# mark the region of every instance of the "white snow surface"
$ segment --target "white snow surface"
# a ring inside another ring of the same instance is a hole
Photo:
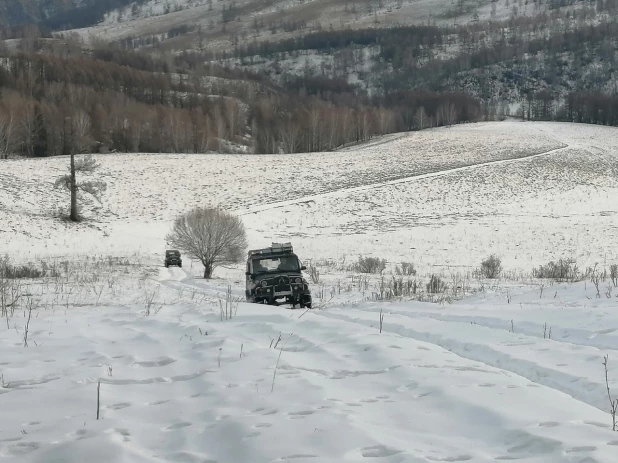
[[[382,257],[392,262],[410,261],[420,269],[476,267],[492,251],[501,255],[506,269],[529,273],[533,267],[561,257],[575,257],[581,267],[617,260],[618,222],[618,128],[558,123],[505,122],[480,123],[391,135],[337,152],[284,155],[97,154],[101,167],[98,174],[109,186],[100,204],[87,199],[83,210],[89,220],[78,227],[54,218],[56,208],[68,206],[67,191],[53,189],[53,182],[68,169],[67,157],[4,161],[0,174],[0,242],[11,244],[4,249],[18,262],[42,257],[74,254],[126,256],[137,253],[159,262],[174,217],[195,206],[218,206],[242,214],[252,246],[289,239],[306,259],[356,260],[359,254]]]
[[[536,288],[494,288],[448,306],[408,301],[393,303],[347,303],[345,291],[328,305],[308,312],[243,303],[234,304],[231,319],[222,319],[219,302],[229,281],[236,296],[242,293],[238,272],[229,271],[221,280],[206,282],[190,269],[158,268],[141,275],[139,267],[94,260],[84,261],[74,275],[28,285],[37,305],[29,325],[28,348],[23,345],[24,318],[20,309],[0,331],[2,386],[0,390],[0,460],[10,462],[357,462],[516,461],[531,462],[613,462],[618,438],[612,430],[602,364],[604,354],[610,354],[609,385],[616,392],[618,369],[613,363],[618,345],[618,318],[615,299],[597,298],[591,283],[556,284],[542,293]],[[97,386],[100,380],[100,417],[96,420]],[[148,294],[154,294],[151,314],[146,316]],[[544,324],[551,328],[551,339],[543,337]],[[381,333],[378,320],[381,310],[385,319]]]
[[[74,226],[54,217],[52,211],[67,195],[50,187],[66,167],[67,158],[6,161],[0,171],[0,244],[15,262],[43,262],[56,269],[56,276],[20,281],[24,295],[19,305],[0,319],[0,462],[232,462],[414,462],[614,462],[618,440],[609,411],[603,357],[609,355],[608,384],[613,397],[618,396],[618,288],[606,277],[597,290],[589,279],[571,284],[536,280],[529,277],[532,267],[560,257],[577,257],[580,268],[599,262],[600,270],[618,262],[615,243],[618,182],[618,130],[604,126],[513,122],[476,124],[390,136],[338,152],[291,155],[100,155],[100,176],[109,183],[102,204],[86,203],[86,222]],[[244,303],[243,265],[216,269],[213,281],[200,279],[201,267],[186,257],[184,268],[163,268],[164,237],[175,215],[195,205],[221,205],[240,214],[248,229],[251,248],[290,238],[302,260],[318,263],[321,283],[312,284],[315,308],[309,311]],[[465,288],[449,303],[438,304],[411,300],[375,301],[380,277],[359,275],[345,267],[361,253],[416,263],[420,278],[438,268],[445,278],[467,273],[489,253],[498,252],[511,279],[477,280],[476,292]],[[97,420],[97,388],[100,381],[100,416]]]

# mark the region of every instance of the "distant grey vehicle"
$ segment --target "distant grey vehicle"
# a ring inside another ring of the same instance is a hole
[[[165,257],[165,267],[174,266],[182,267],[182,260],[180,252],[177,250],[166,250]]]

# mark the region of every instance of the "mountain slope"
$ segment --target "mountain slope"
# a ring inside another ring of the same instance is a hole
[[[145,0],[8,0],[0,3],[0,26],[13,26],[25,24],[40,23],[55,29],[62,28],[72,28],[89,26],[103,20],[105,13],[132,4],[140,4]]]

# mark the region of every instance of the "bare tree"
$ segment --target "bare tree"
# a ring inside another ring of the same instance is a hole
[[[201,261],[204,266],[204,279],[210,279],[215,268],[221,265],[226,265],[241,262],[247,246],[246,233],[241,219],[217,208],[202,208],[198,207],[176,218],[171,233],[167,235],[166,239],[170,245],[188,254],[192,257]]]
[[[0,116],[0,159],[7,159],[9,154],[14,149],[14,144],[15,120],[13,112],[9,110],[8,112],[1,111]]]
[[[299,145],[301,128],[297,122],[293,120],[289,119],[278,127],[282,146],[284,153],[296,153]]]
[[[77,173],[84,174],[92,174],[100,166],[93,157],[89,154],[80,159],[76,160],[73,151],[71,151],[69,173],[57,179],[55,187],[63,187],[70,191],[71,195],[70,210],[69,217],[71,221],[79,221],[80,217],[78,207],[78,199],[80,199],[80,191],[90,195],[100,202],[101,194],[105,192],[107,186],[105,182],[101,180],[91,180],[77,183]]]
[[[416,126],[421,130],[425,128],[426,126],[426,122],[425,122],[427,117],[425,111],[425,110],[421,105],[416,112],[415,117]]]

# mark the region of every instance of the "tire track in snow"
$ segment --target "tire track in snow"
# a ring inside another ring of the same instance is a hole
[[[594,382],[582,377],[572,375],[537,364],[529,360],[514,357],[507,353],[498,351],[487,345],[474,342],[464,342],[449,337],[440,333],[420,331],[410,328],[405,319],[397,323],[389,322],[384,322],[382,331],[435,345],[466,359],[479,362],[488,366],[525,378],[533,383],[547,387],[561,393],[566,394],[579,401],[605,412],[607,408],[604,384]],[[377,320],[349,315],[331,313],[327,311],[313,312],[319,316],[332,319],[341,320],[365,326],[377,326]],[[373,314],[372,312],[356,311],[359,315],[363,313]]]
[[[517,323],[518,334],[537,339],[544,339],[561,344],[614,351],[618,349],[613,339],[607,342],[596,340],[597,336],[610,334],[616,332],[618,328],[610,328],[598,331],[587,331],[583,329],[555,326],[548,326],[553,329],[551,338],[543,338],[543,325],[539,322],[528,321]],[[448,323],[461,323],[468,324],[474,322],[475,325],[497,331],[507,333],[511,332],[510,320],[480,315],[467,315],[445,314],[417,311],[407,311],[396,309],[392,309],[388,312],[412,319],[417,318],[425,318]],[[364,310],[368,312],[379,313],[379,310]],[[569,337],[564,337],[567,332]],[[576,339],[570,338],[571,334]]]
[[[572,148],[570,145],[560,142],[564,144],[562,147],[531,155],[516,158],[496,160],[448,169],[435,171],[382,182],[372,183],[354,187],[344,188],[294,199],[238,209],[233,212],[241,216],[297,204],[313,202],[317,200],[342,196],[352,193],[367,191],[384,187],[403,183],[446,175],[492,165],[506,165],[522,161],[550,155]]]

